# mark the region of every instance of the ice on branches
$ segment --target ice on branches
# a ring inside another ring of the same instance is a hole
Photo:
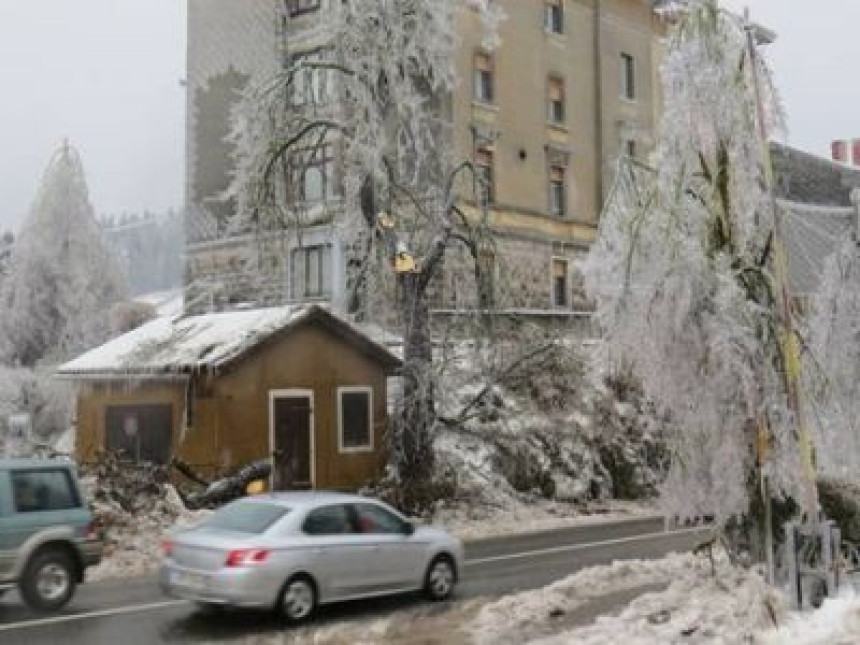
[[[795,495],[799,473],[794,424],[787,400],[777,307],[778,289],[772,274],[774,217],[766,185],[747,35],[743,21],[720,11],[713,0],[696,0],[674,29],[663,69],[664,111],[649,168],[623,161],[586,267],[586,285],[597,304],[596,316],[605,333],[609,359],[629,363],[661,415],[667,419],[667,439],[672,455],[672,468],[662,491],[668,512],[685,517],[715,515],[719,524],[748,513],[756,484],[757,439],[760,426],[767,430],[767,458],[765,466],[776,495]],[[770,132],[781,126],[779,104],[762,57],[757,57]]]

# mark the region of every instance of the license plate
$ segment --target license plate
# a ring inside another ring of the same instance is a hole
[[[175,571],[171,573],[171,584],[182,587],[197,589],[202,589],[205,585],[205,577],[201,575],[191,573]]]

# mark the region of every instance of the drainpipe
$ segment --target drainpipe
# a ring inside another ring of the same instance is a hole
[[[593,58],[595,109],[594,137],[595,147],[596,191],[596,215],[595,220],[597,220],[602,212],[604,196],[603,157],[603,94],[601,44],[601,34],[602,0],[594,0],[593,21]]]
[[[860,188],[853,188],[850,194],[850,201],[854,209],[854,225],[853,230],[855,242],[860,243]]]

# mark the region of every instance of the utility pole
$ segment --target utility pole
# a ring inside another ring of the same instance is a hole
[[[796,425],[802,466],[803,488],[801,506],[809,521],[815,525],[818,521],[818,506],[811,438],[804,415],[801,376],[801,348],[794,328],[793,311],[788,259],[784,244],[783,224],[781,214],[775,200],[773,171],[762,91],[755,37],[755,28],[750,21],[748,8],[744,17],[748,55],[747,59],[752,77],[756,102],[756,113],[764,173],[765,187],[773,220],[773,251],[774,289],[777,301],[779,332],[784,362],[784,379],[788,404]],[[762,419],[758,429],[758,453],[761,493],[765,511],[765,538],[768,578],[771,584],[774,580],[774,554],[771,499],[769,483],[764,472],[764,466],[768,457],[769,429]]]

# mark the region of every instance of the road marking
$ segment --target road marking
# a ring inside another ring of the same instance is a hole
[[[510,554],[473,559],[466,559],[465,565],[470,566],[529,557],[559,553],[580,551],[607,546],[631,543],[650,540],[660,537],[671,537],[706,531],[706,527],[691,528],[668,532],[664,531],[583,544],[567,545],[513,553]]]
[[[61,623],[133,613],[151,611],[188,603],[184,600],[171,600],[135,605],[70,615],[58,616],[40,619],[35,619],[6,624],[0,624],[0,632]]]

